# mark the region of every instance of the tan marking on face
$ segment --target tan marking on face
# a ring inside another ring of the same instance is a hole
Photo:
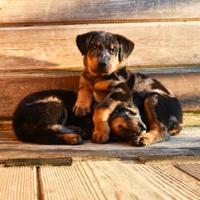
[[[117,117],[111,121],[111,126],[110,124],[112,132],[116,135],[120,136],[121,135],[121,131],[122,127],[126,129],[127,127],[128,129],[128,125],[127,123],[123,117]]]
[[[87,55],[85,58],[85,64],[88,71],[91,75],[96,77],[97,75],[98,77],[98,74],[96,70],[98,64],[98,60],[96,56],[91,56]]]
[[[92,51],[87,54],[84,59],[84,63],[87,69],[91,75],[96,76],[110,74],[117,70],[119,67],[120,66],[118,54],[117,55],[110,53],[109,54],[110,49],[107,49],[107,51],[105,50],[101,50],[106,52],[104,53],[107,54],[108,58],[108,63],[105,72],[99,72],[98,69],[99,59],[98,55],[94,55],[96,54]],[[104,44],[102,44],[99,42],[94,45],[98,47],[102,46],[103,49]],[[111,44],[111,47],[109,48],[113,48],[117,45]],[[101,51],[100,49],[99,52]]]

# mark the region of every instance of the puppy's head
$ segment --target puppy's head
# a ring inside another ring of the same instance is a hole
[[[108,32],[89,32],[84,34],[80,35],[77,36],[76,41],[78,48],[84,57],[84,63],[89,73],[93,76],[99,76],[106,75],[110,74],[115,71],[119,68],[121,62],[129,56],[132,51],[134,47],[134,43],[122,36],[117,34],[113,34]]]
[[[146,127],[144,123],[142,121],[140,117],[138,109],[134,107],[127,107],[121,106],[123,107],[118,107],[113,113],[111,116],[109,121],[112,134],[122,139],[123,140],[129,141],[132,138],[146,131]]]

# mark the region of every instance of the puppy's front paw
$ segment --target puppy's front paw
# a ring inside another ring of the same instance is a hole
[[[103,144],[101,143],[106,143],[109,139],[109,134],[100,132],[94,132],[92,136],[92,141],[96,143]]]
[[[83,102],[76,102],[75,107],[74,105],[73,110],[76,116],[81,117],[85,116],[90,113],[91,109],[90,111],[90,105],[87,105]]]
[[[150,132],[146,133],[145,133],[138,137],[137,141],[137,145],[140,146],[148,146],[154,143],[155,143],[153,137],[152,133]]]
[[[146,133],[142,133],[141,135],[135,137],[130,140],[130,143],[135,146],[148,146],[155,143],[164,141],[169,139],[169,136],[167,132],[161,132],[154,130],[150,131]]]

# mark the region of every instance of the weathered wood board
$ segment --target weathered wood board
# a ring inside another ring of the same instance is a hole
[[[150,199],[148,200],[163,199],[169,200],[171,199],[194,200],[199,199],[200,193],[200,185],[198,181],[187,175],[171,165],[149,165],[137,164],[131,161],[127,162],[117,161],[91,161],[87,162],[77,162],[71,167],[41,167],[41,180],[43,181],[44,195],[45,199],[53,200],[56,199],[120,199],[124,200],[141,199]]]
[[[0,77],[0,95],[1,93],[0,102],[1,105],[0,110],[0,117],[11,117],[19,102],[27,95],[37,91],[48,89],[64,89],[73,91],[77,91],[78,85],[79,75],[64,75],[53,73],[55,74],[47,74],[43,73],[39,74],[21,75],[16,73],[12,76],[2,74]],[[200,73],[160,73],[158,74],[151,74],[151,76],[158,79],[172,91],[180,100],[182,104],[184,111],[195,111],[200,110]]]
[[[182,163],[174,165],[179,169],[183,171],[191,176],[192,176],[200,181],[200,163]]]
[[[0,78],[0,85],[1,85],[0,89],[1,93],[0,102],[2,106],[1,105],[0,112],[0,117],[11,117],[15,109],[18,104],[25,96],[34,92],[43,90],[48,89],[65,89],[73,91],[77,91],[78,85],[78,81],[79,77],[77,76],[59,75],[53,74],[55,75],[36,74],[35,75],[25,76],[16,75],[14,76],[9,76],[3,75],[5,76]]]
[[[133,21],[142,20],[192,20],[199,19],[200,17],[199,8],[200,10],[200,4],[198,0],[189,0],[191,1],[184,0],[180,1],[168,0],[169,1],[163,0],[122,0],[106,0],[108,1],[100,0],[91,1],[89,0],[75,0],[71,1],[59,0],[50,0],[52,1],[45,0],[41,1],[35,0],[30,1],[24,0],[5,0],[0,2],[0,23],[4,24],[17,23],[23,23],[25,24],[45,22],[47,23],[54,22],[77,23],[95,23],[103,21],[107,22],[126,21],[135,20]]]
[[[135,42],[135,49],[129,58],[127,62],[128,65],[139,66],[172,66],[195,65],[200,65],[200,22],[174,22],[170,23],[166,22],[161,22],[159,23],[135,23],[113,24],[78,25],[60,26],[44,26],[2,28],[0,30],[0,70],[4,71],[25,69],[26,70],[43,69],[56,69],[60,68],[65,69],[76,69],[83,66],[82,57],[76,46],[75,41],[76,35],[95,30],[99,31],[101,30],[121,34]]]
[[[37,200],[37,186],[36,173],[36,169],[32,167],[22,167],[8,168],[4,168],[0,167],[0,200]]]
[[[132,161],[106,160],[89,160],[85,161],[75,161],[72,166],[54,166],[11,167],[0,167],[0,176],[1,180],[0,187],[0,200],[24,200],[45,199],[52,200],[72,199],[76,200],[83,199],[91,200],[95,199],[104,200],[112,200],[147,199],[152,200],[156,199],[175,200],[198,200],[200,195],[200,181],[176,167],[178,165],[190,165],[190,167],[200,164],[200,160],[192,161],[177,161],[171,160],[159,162],[152,162],[144,164]],[[200,169],[195,168],[199,173]]]
[[[191,128],[186,128],[178,135],[170,138],[170,140],[165,142],[159,143],[146,147],[134,147],[127,143],[120,142],[116,143],[109,144],[97,144],[87,141],[81,145],[42,145],[25,143],[17,141],[13,138],[13,140],[7,136],[7,138],[4,136],[9,133],[4,131],[0,134],[0,163],[6,163],[8,159],[35,158],[47,158],[51,159],[56,158],[73,158],[73,160],[87,160],[88,158],[93,159],[115,159],[136,160],[138,159],[149,160],[157,158],[161,159],[185,156],[187,156],[187,159],[197,157],[195,158],[200,158],[200,136],[199,127],[189,127]]]

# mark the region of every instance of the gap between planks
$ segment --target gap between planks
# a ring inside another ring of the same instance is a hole
[[[138,164],[131,161],[126,162],[113,160],[115,161],[96,161],[80,162],[74,163],[74,165],[70,167],[41,167],[41,171],[42,183],[45,196],[45,199],[123,199],[147,199],[151,200],[158,199],[164,199],[168,200],[175,199],[192,200],[196,199],[197,200],[200,194],[200,185],[199,181],[188,175],[171,165],[161,165],[157,164],[151,165]],[[186,184],[190,181],[190,185]]]
[[[114,160],[110,161],[92,161],[76,162],[71,166],[63,166],[55,167],[50,166],[28,167],[20,167],[0,168],[0,177],[4,186],[4,187],[1,186],[0,200],[13,200],[17,199],[24,200],[42,200],[46,199],[50,200],[75,199],[88,199],[86,200],[95,199],[123,199],[127,200],[131,199],[147,199],[151,200],[158,199],[162,199],[169,200],[173,199],[192,200],[197,200],[200,194],[200,184],[199,180],[181,170],[171,163],[150,163],[146,164],[136,163],[133,161],[123,161]],[[185,165],[185,162],[179,162],[179,165]],[[195,163],[195,162],[191,162],[192,167]],[[195,161],[198,165],[200,161]]]

